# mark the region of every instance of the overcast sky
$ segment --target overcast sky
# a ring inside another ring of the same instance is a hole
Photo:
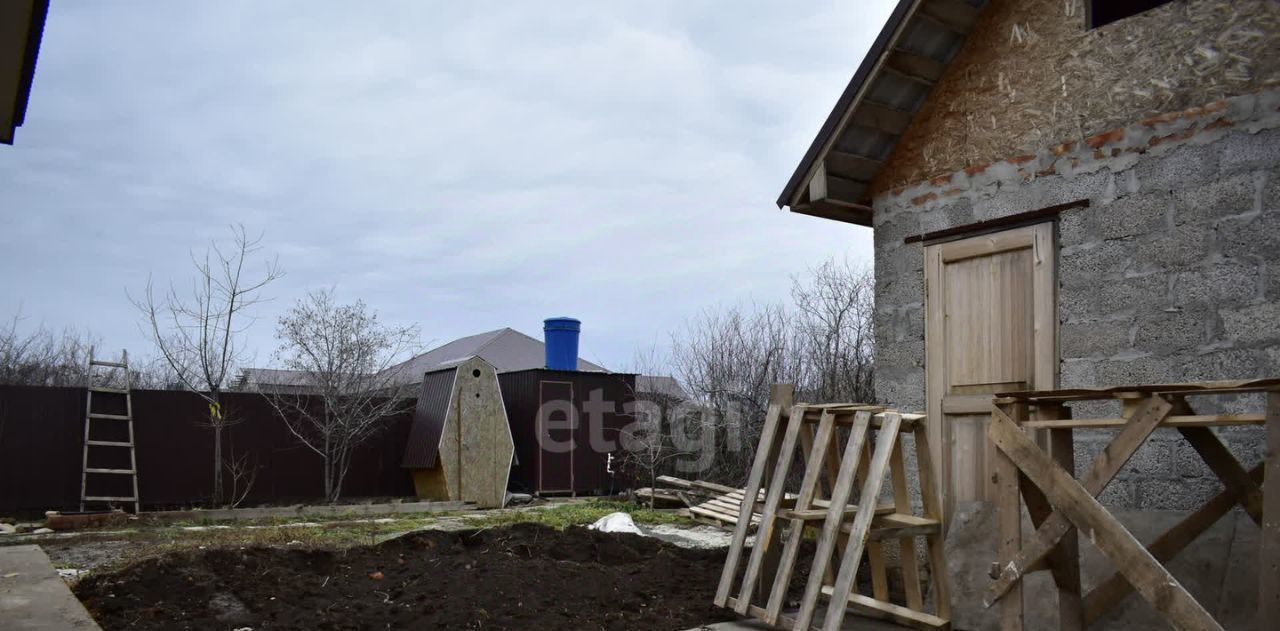
[[[23,328],[76,326],[96,333],[108,348],[152,355],[125,290],[191,279],[189,252],[228,235],[232,222],[264,235],[265,251],[278,255],[287,276],[273,285],[247,340],[262,365],[270,360],[276,316],[307,289],[334,286],[343,300],[362,299],[393,323],[418,323],[426,343],[508,326],[539,337],[544,316],[569,315],[583,319],[582,356],[612,368],[627,368],[637,347],[666,343],[668,333],[709,305],[784,299],[792,276],[834,255],[870,261],[871,230],[780,211],[773,203],[891,9],[892,1],[825,2],[377,2],[358,10],[351,2],[254,2],[52,2],[27,115],[12,147],[0,146],[0,315],[23,314]]]

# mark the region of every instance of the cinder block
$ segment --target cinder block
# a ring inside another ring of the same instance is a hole
[[[1131,326],[1126,320],[1098,322],[1069,322],[1059,325],[1061,353],[1063,357],[1077,358],[1110,356],[1131,347],[1130,332]]]
[[[1187,478],[1174,480],[1164,479],[1137,479],[1137,505],[1143,509],[1166,510],[1193,510],[1200,507],[1220,491],[1220,487],[1215,478],[1211,480],[1207,478]]]
[[[1226,216],[1246,213],[1256,210],[1255,200],[1256,185],[1252,174],[1245,172],[1222,178],[1209,183],[1173,191],[1174,217],[1175,224],[1200,223]]]
[[[1131,242],[1124,240],[1112,240],[1110,241],[1097,241],[1077,247],[1064,248],[1060,251],[1059,262],[1059,279],[1063,287],[1097,287],[1103,278],[1118,276],[1129,268],[1133,251]]]
[[[1157,192],[1132,195],[1118,199],[1090,214],[1096,225],[1097,238],[1108,239],[1115,239],[1146,234],[1163,230],[1171,213],[1171,196],[1164,192]]]
[[[1156,192],[1169,191],[1209,182],[1217,177],[1219,162],[1220,142],[1207,145],[1180,145],[1171,152],[1161,155],[1145,154],[1138,162],[1134,169],[1141,190],[1145,192]]]
[[[1249,259],[1255,261],[1280,262],[1280,208],[1270,208],[1256,215],[1231,218],[1220,221],[1216,227],[1217,246],[1219,251],[1223,256]]]
[[[1213,243],[1213,231],[1203,224],[1183,224],[1170,229],[1146,235],[1138,239],[1134,257],[1137,264],[1134,269],[1176,268],[1184,269],[1203,262],[1211,250]]]
[[[1205,305],[1196,305],[1177,312],[1149,312],[1138,316],[1135,321],[1136,331],[1134,346],[1136,350],[1158,356],[1165,356],[1177,353],[1185,353],[1204,345],[1208,340],[1208,318],[1210,311]]]
[[[1280,343],[1280,302],[1271,302],[1234,309],[1223,309],[1219,313],[1222,318],[1226,336],[1240,345],[1249,345],[1265,343]]]
[[[1060,291],[1059,310],[1062,322],[1086,322],[1103,320],[1128,319],[1137,313],[1163,309],[1167,304],[1167,276],[1162,274],[1151,274],[1139,277],[1121,278],[1097,276],[1089,283],[1066,283],[1065,273]]]
[[[1254,262],[1235,259],[1223,259],[1189,271],[1179,272],[1175,276],[1170,295],[1171,302],[1176,305],[1210,302],[1220,305],[1234,306],[1264,299],[1260,264]]]
[[[1269,129],[1250,134],[1245,133],[1231,134],[1222,139],[1221,169],[1224,174],[1261,167],[1270,168],[1280,163],[1280,130]]]

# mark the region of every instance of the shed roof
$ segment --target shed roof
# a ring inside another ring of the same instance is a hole
[[[871,225],[869,186],[946,69],[955,58],[987,0],[900,0],[779,196],[777,205],[801,213],[867,226]]]
[[[510,328],[504,328],[457,339],[428,351],[389,369],[397,373],[397,381],[412,383],[419,381],[424,373],[456,365],[472,357],[480,357],[492,364],[499,373],[545,367],[545,345],[542,341]],[[605,368],[583,359],[578,358],[578,370],[605,372]]]
[[[48,8],[48,0],[13,0],[0,3],[0,143],[13,144],[15,130],[24,122]]]

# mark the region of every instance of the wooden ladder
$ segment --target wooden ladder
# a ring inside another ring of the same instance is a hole
[[[120,503],[133,503],[135,513],[140,513],[140,500],[138,488],[137,465],[132,412],[131,389],[131,375],[129,370],[127,350],[122,351],[121,362],[95,360],[93,347],[90,347],[87,365],[86,421],[85,422],[80,510],[85,512],[87,503],[107,503],[108,507]],[[132,496],[89,495],[89,475],[102,476],[129,475],[132,483]],[[89,466],[91,447],[103,453],[110,450],[129,449],[129,465],[128,469],[93,467]],[[93,425],[95,421],[115,423],[124,422],[127,428],[127,441],[94,439]],[[95,411],[94,402],[95,395],[123,396],[125,413],[121,415]],[[105,374],[101,385],[95,383],[95,368],[119,369],[123,371],[123,387],[116,387],[106,378],[110,373]]]
[[[923,416],[864,404],[805,405],[788,406],[776,402],[770,406],[744,494],[747,498],[765,490],[763,503],[743,502],[714,604],[786,629],[835,631],[842,627],[847,607],[861,614],[920,629],[950,629],[950,600],[942,538],[941,505],[934,479]],[[782,612],[806,529],[817,535],[817,547],[798,612]],[[913,434],[923,515],[914,514],[900,436]],[[883,546],[897,543],[904,585],[903,602],[891,602]],[[915,539],[922,538],[931,568],[934,612],[925,611]],[[784,488],[798,446],[806,469],[794,505],[785,500]],[[865,552],[871,569],[872,595],[856,592],[858,566]],[[749,549],[744,545],[753,512],[759,513],[755,542]],[[892,503],[880,503],[886,477],[892,482]],[[781,539],[785,539],[775,562],[769,562]],[[826,614],[819,619],[818,607],[827,602]],[[840,440],[841,428],[847,431],[847,440]]]

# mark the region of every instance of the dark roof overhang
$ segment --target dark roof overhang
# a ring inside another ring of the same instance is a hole
[[[15,131],[24,121],[48,8],[48,0],[7,0],[0,3],[0,143],[13,145]]]
[[[872,226],[869,186],[963,44],[987,0],[900,0],[783,190],[776,203],[795,212],[866,226]]]

